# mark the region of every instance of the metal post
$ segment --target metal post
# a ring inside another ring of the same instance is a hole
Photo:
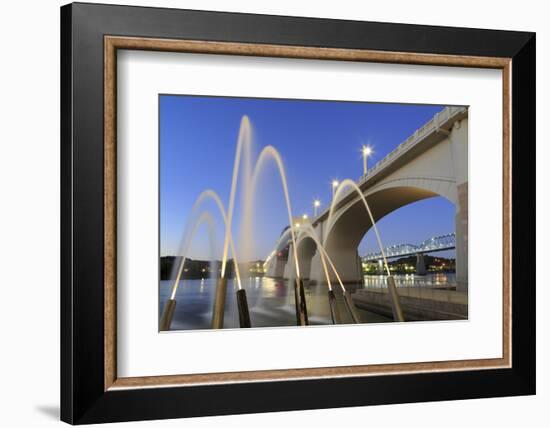
[[[297,293],[298,299],[299,321],[299,325],[304,326],[308,325],[307,305],[306,303],[305,292],[302,279],[300,278],[296,278],[295,283],[298,290],[298,295]]]
[[[330,311],[333,324],[339,324],[341,323],[341,319],[338,311],[337,304],[334,292],[333,290],[329,290],[328,293]]]
[[[224,317],[226,296],[227,284],[227,278],[218,278],[217,285],[213,310],[212,321],[212,329],[222,329],[224,325]]]
[[[166,331],[170,330],[170,327],[174,313],[176,305],[176,299],[170,299],[166,302],[161,318],[159,327],[160,331]]]
[[[250,328],[251,324],[248,305],[246,296],[246,292],[244,289],[240,289],[236,292],[239,317],[240,328]]]
[[[295,302],[296,322],[297,326],[303,325],[301,324],[300,309],[300,305],[299,290],[298,285],[296,279],[294,282],[293,280],[294,286],[294,298]]]
[[[399,297],[393,276],[387,276],[388,292],[390,299],[394,321],[404,322],[405,320],[403,314],[402,308],[399,299]]]
[[[360,320],[358,314],[356,313],[354,305],[350,295],[346,292],[343,293],[345,303],[353,321],[353,323],[358,324],[360,323]]]

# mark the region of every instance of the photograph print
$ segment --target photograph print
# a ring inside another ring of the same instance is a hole
[[[468,320],[468,106],[405,104],[319,100],[251,98],[169,94],[159,94],[159,149],[160,157],[159,328],[160,332],[213,329],[322,326],[419,321],[455,321]]]

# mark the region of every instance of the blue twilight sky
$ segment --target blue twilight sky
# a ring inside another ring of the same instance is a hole
[[[226,206],[229,198],[234,157],[240,122],[243,115],[248,115],[253,128],[254,158],[265,145],[273,145],[280,153],[284,161],[294,217],[313,213],[313,199],[319,198],[323,209],[330,200],[332,179],[359,178],[363,168],[361,150],[362,144],[369,144],[375,150],[368,161],[371,167],[431,118],[443,106],[319,101],[183,96],[160,95],[160,243],[161,255],[177,254],[192,205],[202,190],[211,189],[217,192]],[[406,206],[388,215],[378,222],[384,246],[399,243],[418,243],[430,237],[454,231],[454,206],[440,196]],[[254,258],[263,259],[269,254],[282,230],[289,223],[279,176],[274,166],[269,165],[263,173],[254,211]],[[188,257],[206,259],[212,252],[207,227],[200,227],[189,248]],[[213,204],[206,204],[215,219],[215,257],[221,257],[223,230],[220,218]],[[360,255],[377,249],[373,234],[370,230],[359,246]],[[233,232],[238,246],[238,227],[241,218],[237,193]]]

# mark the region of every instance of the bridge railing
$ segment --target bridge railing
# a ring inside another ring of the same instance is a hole
[[[408,149],[414,145],[420,140],[422,140],[429,134],[437,130],[441,125],[452,117],[461,113],[466,109],[463,107],[447,107],[438,113],[431,119],[401,143],[392,151],[377,163],[364,175],[359,178],[358,183],[362,183],[364,182],[377,171],[386,165],[389,161],[397,156],[403,151]]]

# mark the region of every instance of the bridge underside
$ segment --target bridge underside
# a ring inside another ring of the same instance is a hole
[[[373,227],[363,202],[359,199],[345,210],[337,217],[325,240],[325,249],[332,260],[343,282],[360,282],[362,278],[361,262],[358,252],[358,247],[365,234]],[[414,202],[436,196],[436,194],[428,190],[408,187],[397,187],[383,190],[368,196],[368,200],[375,222],[399,208]],[[326,281],[324,272],[319,269],[321,263],[320,254],[316,254],[312,260],[311,279],[317,281]],[[336,280],[336,276],[331,272],[331,281]],[[413,220],[411,218],[411,227],[414,227]]]

